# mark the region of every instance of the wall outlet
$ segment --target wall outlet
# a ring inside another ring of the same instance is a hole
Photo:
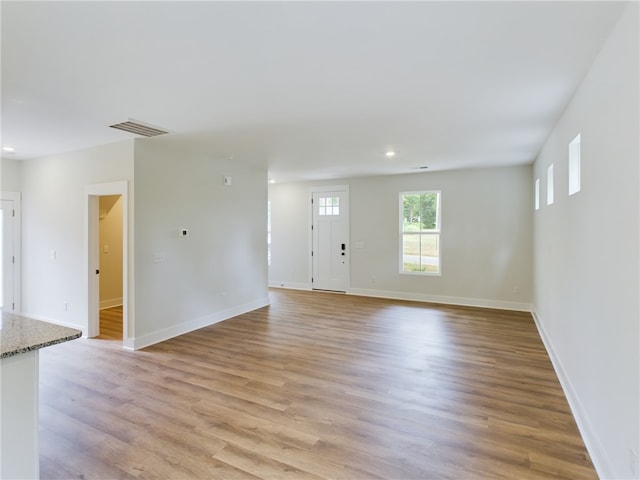
[[[637,475],[637,455],[634,449],[630,447],[629,452],[629,465],[631,472],[634,476]]]

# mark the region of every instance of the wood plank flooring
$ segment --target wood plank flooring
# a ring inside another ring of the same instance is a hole
[[[99,314],[100,330],[100,335],[96,338],[107,340],[123,340],[123,308],[121,305],[115,307],[107,308],[100,310]]]
[[[593,479],[597,477],[530,314],[385,300],[316,292],[277,290],[272,290],[270,306],[133,353],[120,348],[121,342],[86,338],[41,350],[41,479],[95,478],[244,479]]]

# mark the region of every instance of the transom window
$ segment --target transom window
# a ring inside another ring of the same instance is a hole
[[[320,197],[318,201],[319,204],[318,209],[318,214],[321,216],[339,215],[340,213],[339,197]]]
[[[440,227],[441,223],[440,212],[440,191],[425,191],[421,192],[404,192],[400,194],[400,273],[440,274]]]

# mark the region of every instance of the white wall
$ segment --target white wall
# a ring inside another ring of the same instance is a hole
[[[123,203],[121,195],[109,195],[99,197],[99,210],[100,214],[99,225],[99,267],[100,271],[99,282],[99,292],[100,308],[104,308],[122,305],[123,297]]]
[[[21,164],[22,162],[4,157],[0,159],[0,191],[6,191],[17,192],[21,191]]]
[[[534,178],[541,178],[541,208],[534,216],[535,244],[535,266],[534,305],[537,322],[600,476],[613,479],[638,478],[630,469],[630,449],[640,454],[638,430],[640,426],[639,365],[639,196],[639,68],[638,3],[628,7],[545,145],[534,166]],[[582,166],[582,190],[569,198],[567,193],[568,143],[581,132]],[[546,206],[546,169],[552,162],[555,174],[555,203]]]
[[[404,175],[357,178],[326,182],[271,185],[269,191],[272,204],[272,262],[269,275],[269,284],[300,288],[310,288],[310,189],[312,185],[348,184],[350,188],[350,293],[359,294],[529,310],[532,297],[532,205],[531,166],[423,173]],[[442,190],[441,276],[404,275],[399,273],[399,193],[405,191],[428,190]],[[355,242],[364,242],[365,249],[353,249]]]
[[[23,161],[21,170],[22,184],[22,256],[23,264],[22,312],[37,318],[70,325],[85,330],[87,321],[86,260],[86,206],[85,187],[90,184],[127,180],[133,181],[133,140],[117,143],[39,159]],[[55,259],[51,259],[51,250],[55,250]],[[65,301],[68,305],[68,311],[64,307]]]
[[[214,160],[210,156],[172,150],[149,139],[135,141],[135,177],[136,181],[135,208],[136,253],[135,258],[135,348],[148,345],[268,304],[266,251],[267,169],[253,169],[225,160]],[[223,175],[232,176],[232,186],[223,186]],[[178,228],[187,228],[189,233],[186,238],[179,237]]]

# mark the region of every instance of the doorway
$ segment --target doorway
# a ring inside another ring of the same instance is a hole
[[[123,248],[122,195],[107,195],[98,197],[99,219],[99,273],[98,277],[99,305],[100,310],[99,319],[99,338],[122,341],[123,337],[122,306],[123,280],[123,269],[122,252]]]
[[[21,230],[20,221],[21,194],[17,192],[2,192],[0,198],[0,310],[8,312],[17,312],[21,311],[20,278],[20,234]]]
[[[124,347],[131,348],[129,329],[131,327],[128,312],[128,185],[126,181],[103,184],[89,185],[85,189],[87,213],[86,244],[87,298],[87,337],[97,337],[103,333],[113,339],[121,340]]]
[[[312,190],[312,288],[316,290],[326,290],[342,292],[346,292],[349,276],[349,196],[348,185],[338,187],[325,187]]]

